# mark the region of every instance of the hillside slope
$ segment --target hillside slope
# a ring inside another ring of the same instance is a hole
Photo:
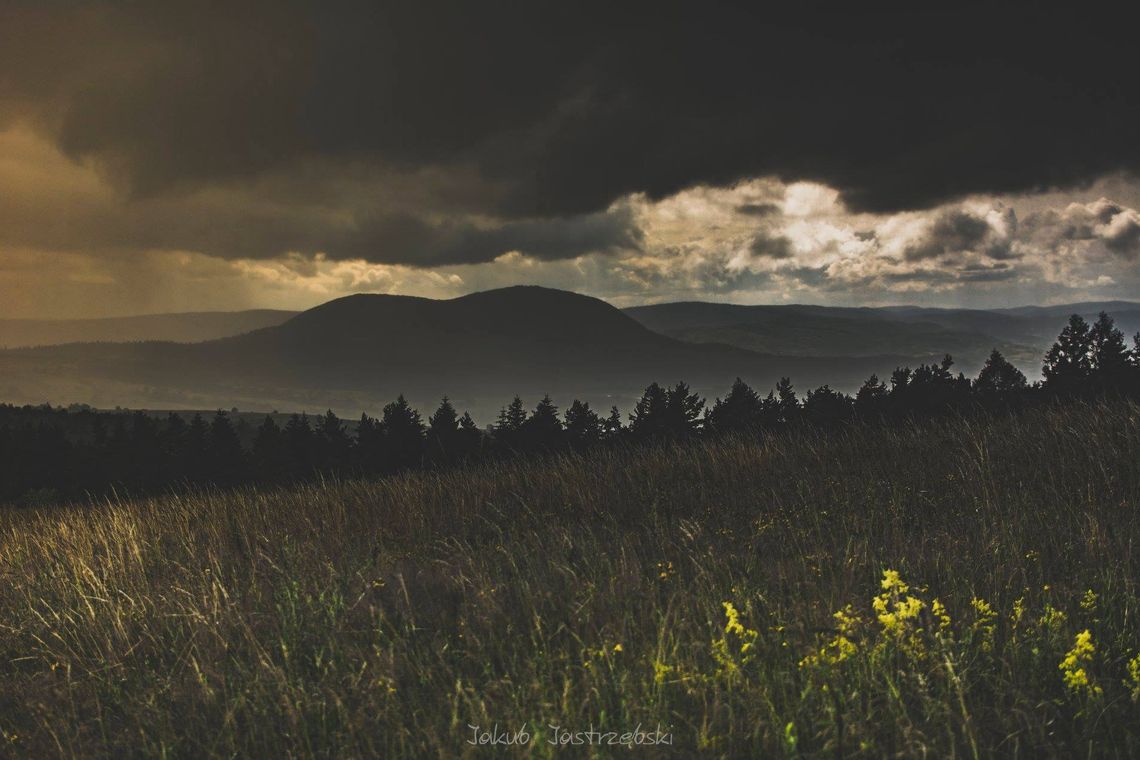
[[[887,372],[899,361],[897,356],[844,358],[767,356],[721,344],[694,345],[655,333],[604,301],[568,292],[535,287],[513,287],[444,300],[382,295],[357,295],[338,299],[297,315],[284,324],[205,343],[80,344],[0,352],[0,396],[16,401],[86,402],[94,405],[268,407],[320,409],[327,407],[353,415],[403,393],[427,412],[445,392],[485,422],[516,393],[532,404],[545,392],[563,404],[580,397],[603,409],[614,403],[628,409],[644,385],[654,380],[671,383],[683,378],[704,394],[723,394],[738,374],[761,389],[772,386],[781,375],[791,375],[800,386],[827,383],[850,390],[872,371]]]
[[[1071,313],[1079,313],[1091,322],[1101,310],[1111,313],[1128,336],[1140,329],[1140,304],[1119,301],[991,310],[926,308],[922,307],[849,308],[802,305],[740,305],[699,302],[681,302],[629,308],[624,311],[650,329],[688,342],[719,342],[759,352],[790,356],[860,357],[889,353],[918,359],[931,353],[951,353],[964,369],[975,372],[995,346],[1031,377],[1039,375],[1041,357]]]
[[[78,342],[116,342],[149,341],[198,342],[236,335],[265,327],[281,324],[297,313],[292,311],[260,309],[231,312],[206,312],[172,313],[110,318],[61,320],[0,319],[0,348],[13,348],[54,345]]]

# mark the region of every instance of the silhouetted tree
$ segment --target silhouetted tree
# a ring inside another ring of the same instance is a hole
[[[477,457],[482,449],[484,434],[466,410],[459,421],[458,439],[459,449],[458,455],[460,459],[467,460]]]
[[[324,471],[342,471],[347,469],[351,459],[352,438],[348,435],[345,425],[330,409],[318,420],[315,431],[315,441],[318,452],[317,457],[317,466]]]
[[[243,452],[240,441],[235,431],[227,412],[219,409],[210,425],[209,438],[209,445],[211,469],[210,479],[217,484],[227,485],[239,482],[244,469]]]
[[[1024,392],[1028,386],[1027,380],[1024,374],[1005,359],[999,350],[994,348],[973,384],[974,391],[982,401],[992,404],[998,402],[1011,403],[1015,397]]]
[[[540,401],[531,415],[523,424],[522,429],[527,448],[534,451],[552,451],[561,447],[563,436],[562,424],[558,414],[558,410],[548,393]]]
[[[182,457],[185,463],[184,472],[187,478],[195,482],[204,482],[210,473],[209,450],[209,427],[200,414],[196,413],[188,425],[184,439],[185,448]]]
[[[378,421],[366,413],[362,413],[356,432],[356,444],[354,448],[354,460],[359,471],[372,473],[382,471],[384,467],[383,457],[384,453],[383,433]]]
[[[1069,395],[1080,391],[1091,371],[1091,359],[1092,345],[1089,326],[1081,316],[1073,314],[1053,345],[1046,354],[1043,364],[1043,372],[1045,379],[1045,387],[1052,392],[1061,395]]]
[[[603,438],[603,420],[590,408],[588,404],[575,399],[565,413],[565,432],[570,446],[576,450],[585,450],[596,444]]]
[[[630,416],[630,433],[636,437],[642,439],[669,437],[688,437],[698,430],[700,423],[700,415],[704,408],[704,399],[697,394],[691,392],[689,386],[682,381],[667,391],[655,382],[648,386]]]
[[[384,407],[380,425],[383,432],[385,465],[392,470],[402,470],[418,466],[422,463],[425,430],[419,412],[412,408],[402,394],[395,400]]]
[[[518,449],[522,447],[522,430],[527,418],[527,414],[521,398],[516,395],[510,404],[502,409],[499,414],[498,419],[493,429],[496,443],[508,449]]]
[[[630,416],[630,434],[637,438],[644,439],[659,437],[667,434],[666,410],[668,402],[667,391],[654,381],[646,388]]]
[[[459,420],[457,412],[447,396],[443,396],[439,408],[429,418],[426,437],[427,455],[430,460],[437,462],[445,462],[454,461],[461,454],[458,450]]]
[[[775,411],[776,422],[785,424],[793,422],[799,417],[800,406],[790,378],[784,377],[776,384]]]
[[[832,390],[827,384],[816,389],[808,391],[802,408],[803,418],[814,425],[828,426],[849,420],[853,414],[854,406],[853,400],[848,396],[840,392]]]
[[[270,415],[266,415],[263,421],[255,433],[252,449],[252,457],[254,472],[257,478],[266,482],[275,482],[288,480],[291,474],[288,469],[288,462],[281,429]]]
[[[1103,310],[1089,332],[1090,350],[1090,375],[1093,380],[1091,391],[1124,392],[1128,387],[1131,373],[1130,362],[1131,357],[1123,332],[1115,327],[1114,320]]]
[[[680,381],[669,391],[668,398],[669,422],[672,434],[681,437],[687,437],[695,434],[701,429],[702,417],[705,407],[705,399],[696,392],[692,392],[687,383]]]
[[[610,442],[620,440],[626,431],[622,423],[622,418],[619,410],[617,406],[613,405],[608,416],[603,422],[603,439]]]
[[[873,419],[881,416],[887,411],[888,395],[886,384],[881,381],[876,374],[872,374],[862,385],[857,392],[854,402],[855,413],[864,419]]]
[[[724,400],[717,398],[706,414],[705,425],[709,431],[717,433],[754,431],[759,429],[763,421],[763,404],[757,392],[737,377]]]
[[[284,427],[284,440],[289,469],[294,476],[303,478],[308,477],[315,471],[315,463],[313,433],[306,413],[299,415],[293,414]]]

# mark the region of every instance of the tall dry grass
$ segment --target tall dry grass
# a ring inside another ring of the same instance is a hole
[[[1050,409],[991,421],[949,420],[906,427],[791,434],[763,442],[731,440],[393,478],[379,482],[331,482],[284,490],[207,493],[0,514],[0,754],[79,757],[411,757],[566,753],[545,742],[551,723],[575,730],[663,728],[673,739],[654,754],[729,756],[1135,756],[1140,753],[1140,675],[1137,592],[1140,532],[1140,408],[1132,403]],[[468,724],[514,729],[527,724],[535,738],[527,747],[473,748]],[[885,570],[897,570],[908,591],[882,583]],[[1090,643],[1062,667],[1085,629]]]

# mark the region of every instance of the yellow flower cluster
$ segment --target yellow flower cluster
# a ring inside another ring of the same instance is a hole
[[[1066,687],[1075,693],[1082,694],[1092,697],[1098,696],[1103,690],[1090,680],[1086,667],[1092,662],[1095,655],[1095,646],[1090,631],[1087,629],[1077,634],[1074,645],[1059,665]]]
[[[829,641],[816,653],[809,654],[802,659],[798,665],[802,668],[812,667],[821,664],[836,665],[846,660],[857,653],[857,647],[853,640],[857,629],[861,622],[852,605],[847,605],[844,609],[836,612],[833,616],[836,622],[836,635]]]
[[[925,652],[918,625],[920,613],[926,608],[926,603],[914,594],[907,593],[911,590],[897,571],[888,569],[884,573],[881,583],[882,593],[872,600],[872,605],[886,639],[895,641],[912,657],[921,657]]]
[[[982,652],[991,652],[993,648],[994,633],[997,614],[989,603],[983,599],[975,597],[970,602],[975,614],[975,618],[971,626],[972,631],[980,635]]]
[[[931,613],[938,624],[938,632],[943,635],[949,634],[952,623],[951,619],[945,607],[941,601],[937,598],[932,601],[931,608]]]
[[[755,657],[755,645],[758,638],[758,631],[745,627],[740,621],[740,614],[731,601],[725,601],[722,605],[725,611],[726,620],[723,637],[712,642],[712,654],[718,665],[717,675],[728,680],[733,680],[739,675],[741,668]]]
[[[1125,686],[1129,688],[1132,701],[1135,702],[1140,701],[1140,654],[1138,654],[1127,663],[1128,678],[1125,682]]]

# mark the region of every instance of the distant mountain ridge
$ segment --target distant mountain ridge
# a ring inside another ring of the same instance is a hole
[[[198,342],[231,336],[282,323],[297,314],[293,311],[258,309],[245,311],[172,313],[108,318],[47,320],[43,319],[0,319],[0,348],[14,348],[53,345],[77,342],[115,342],[150,341]]]
[[[790,375],[801,388],[827,383],[850,390],[871,372],[888,372],[899,361],[895,355],[850,358],[766,356],[729,345],[688,343],[654,332],[605,301],[569,292],[523,285],[443,300],[403,296],[359,295],[338,299],[301,313],[284,322],[235,336],[194,344],[168,342],[84,344],[0,351],[0,399],[85,403],[101,406],[282,408],[321,410],[328,407],[347,415],[370,409],[402,392],[427,413],[445,392],[485,423],[517,392],[530,404],[548,392],[562,405],[578,397],[604,409],[614,403],[626,410],[648,382],[674,383],[682,378],[705,395],[723,394],[737,375],[760,388],[770,387],[782,375]]]
[[[1110,301],[1040,307],[1032,306],[984,310],[905,306],[889,307],[829,307],[805,305],[740,305],[699,302],[681,302],[628,308],[624,311],[650,329],[689,342],[718,342],[760,352],[788,356],[862,357],[889,353],[918,358],[933,352],[951,353],[965,368],[977,367],[995,346],[1031,377],[1039,375],[1041,358],[1071,313],[1079,313],[1091,322],[1101,310],[1109,312],[1129,337],[1140,329],[1140,302]]]

